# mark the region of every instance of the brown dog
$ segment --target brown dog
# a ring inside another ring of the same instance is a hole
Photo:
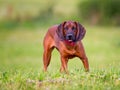
[[[76,57],[80,58],[82,60],[84,67],[86,71],[89,71],[89,67],[88,60],[85,53],[84,48],[81,41],[85,35],[86,31],[82,25],[77,22],[71,21],[66,21],[62,23],[63,24],[53,26],[50,28],[49,29],[44,39],[44,52],[43,59],[44,67],[44,71],[47,71],[47,68],[50,62],[51,58],[51,54],[54,48],[55,48],[60,52],[61,60],[61,66],[60,70],[61,72],[66,71],[64,72],[68,73],[67,67],[68,59],[70,59]]]

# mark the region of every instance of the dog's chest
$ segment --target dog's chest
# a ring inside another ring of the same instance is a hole
[[[64,51],[69,55],[75,55],[76,54],[76,50],[74,49],[67,49],[67,47]]]
[[[63,56],[67,56],[74,57],[77,55],[77,51],[74,45],[74,47],[69,46],[71,47],[65,45],[63,42],[59,42],[59,45],[57,45],[58,47],[57,48],[59,51]],[[63,53],[61,53],[61,52],[62,52]]]
[[[66,58],[71,59],[77,56],[77,51],[74,49],[68,50],[70,49],[65,49],[64,52],[63,56],[68,57]]]
[[[77,52],[75,48],[74,47],[70,48],[69,48],[65,46],[66,47],[62,48],[62,51],[65,53],[62,53],[66,56],[67,55],[68,57],[72,57],[71,58],[76,56]]]

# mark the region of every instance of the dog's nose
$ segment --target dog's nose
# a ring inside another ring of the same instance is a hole
[[[71,40],[73,39],[73,35],[72,34],[68,34],[67,37],[70,41]]]

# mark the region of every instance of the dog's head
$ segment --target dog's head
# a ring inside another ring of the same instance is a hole
[[[85,35],[86,31],[83,26],[79,23],[74,21],[65,21],[59,25],[57,31],[58,36],[62,39],[60,40],[67,40],[69,42],[75,42],[81,40],[82,40]]]

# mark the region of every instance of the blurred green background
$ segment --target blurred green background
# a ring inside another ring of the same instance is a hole
[[[38,80],[43,83],[42,88],[41,90],[64,90],[79,90],[80,88],[83,90],[91,90],[89,89],[98,90],[119,90],[120,88],[120,29],[120,0],[0,0],[0,89],[14,90],[22,89],[23,90],[40,89],[41,87],[38,86]],[[42,71],[43,67],[42,57],[43,51],[43,39],[49,27],[53,25],[58,24],[67,20],[73,20],[78,21],[86,28],[87,32],[85,37],[82,41],[84,45],[86,53],[88,57],[90,65],[90,73],[88,74],[84,73],[84,69],[81,61],[77,58],[70,60],[68,65],[69,67],[70,75],[68,76],[61,75],[59,72],[60,64],[61,64],[58,51],[54,50],[49,68],[48,69],[49,74],[44,75]],[[45,80],[53,80],[59,81],[55,84]],[[60,81],[62,77],[71,82],[66,82],[66,80]],[[28,81],[30,82],[25,82]]]
[[[39,0],[0,0],[0,28],[12,28],[20,26],[23,26],[30,27],[39,25],[43,26],[58,23],[65,20],[76,20],[81,22],[85,22],[92,25],[113,25],[120,26],[120,1],[118,0],[73,0],[68,0],[70,1],[64,0],[59,1],[57,0],[43,0],[45,1]]]

